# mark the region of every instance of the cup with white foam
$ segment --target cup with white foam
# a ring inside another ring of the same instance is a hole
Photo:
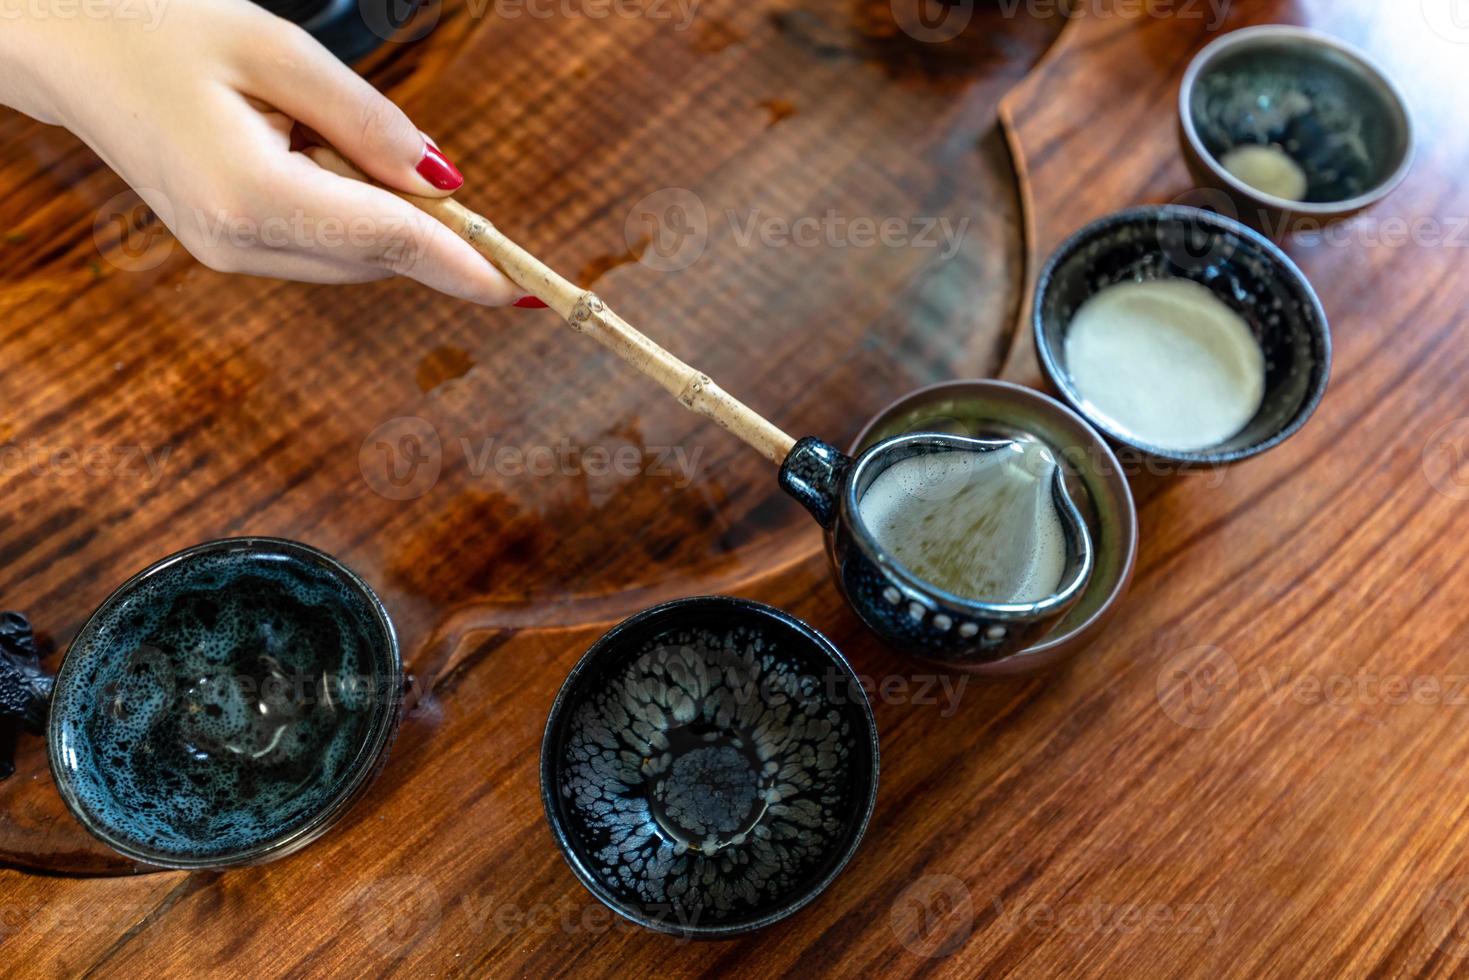
[[[1057,249],[1039,276],[1033,306],[1033,326],[1038,358],[1051,384],[1066,402],[1115,443],[1152,458],[1183,466],[1209,467],[1249,458],[1280,445],[1303,427],[1324,396],[1330,374],[1331,342],[1327,319],[1313,288],[1294,263],[1262,235],[1230,219],[1198,209],[1170,206],[1129,209],[1088,225]]]

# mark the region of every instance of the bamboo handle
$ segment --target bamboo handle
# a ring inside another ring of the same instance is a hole
[[[577,287],[506,236],[487,219],[451,199],[432,199],[404,195],[406,199],[453,229],[523,289],[544,301],[578,333],[587,334],[676,397],[685,407],[707,417],[740,438],[779,466],[794,447],[794,439],[713,382],[711,378],[682,361],[625,321],[591,291]]]
[[[503,234],[487,219],[449,198],[427,198],[399,193],[406,200],[451,228],[524,290],[544,301],[577,332],[589,335],[641,373],[655,381],[689,409],[709,418],[747,443],[777,465],[784,462],[796,440],[718,386],[710,378],[679,359],[622,319],[591,291],[577,287]],[[354,168],[323,147],[312,153],[317,162],[341,173]]]

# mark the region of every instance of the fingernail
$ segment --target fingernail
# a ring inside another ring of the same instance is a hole
[[[514,302],[513,306],[524,309],[541,309],[548,308],[548,305],[537,297],[528,295]]]
[[[419,174],[433,186],[439,190],[454,191],[464,184],[464,178],[460,172],[432,142],[426,141],[424,154],[416,169]]]

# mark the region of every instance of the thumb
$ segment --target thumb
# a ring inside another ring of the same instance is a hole
[[[424,196],[444,197],[462,186],[464,177],[433,141],[421,132],[400,108],[299,28],[281,21],[284,30],[266,42],[277,47],[274,58],[259,59],[257,63],[266,67],[249,80],[251,92],[323,137],[364,172],[391,189]]]

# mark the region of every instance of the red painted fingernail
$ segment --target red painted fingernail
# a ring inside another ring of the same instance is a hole
[[[426,141],[424,154],[416,169],[419,174],[433,186],[439,190],[452,191],[463,185],[464,179],[461,173],[435,145]]]
[[[524,309],[540,309],[549,308],[546,303],[534,296],[526,296],[513,303],[513,306]]]

